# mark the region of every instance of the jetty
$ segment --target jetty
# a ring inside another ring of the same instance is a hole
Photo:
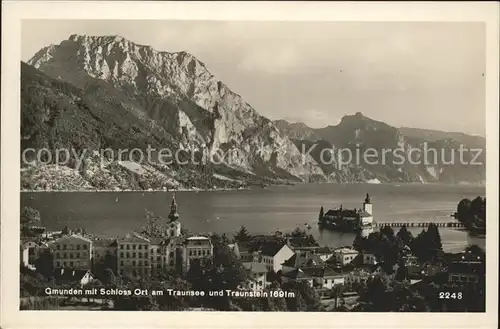
[[[466,226],[462,223],[458,222],[373,222],[374,227],[382,227],[386,226],[393,227],[404,227],[402,226],[411,227],[427,227],[432,223],[436,225],[438,227],[448,227],[457,228],[464,227]]]

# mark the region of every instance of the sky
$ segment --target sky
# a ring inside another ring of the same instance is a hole
[[[483,23],[464,22],[259,22],[229,21],[79,20],[24,20],[22,26],[22,60],[27,61],[40,49],[51,44],[58,44],[73,34],[102,35],[119,35],[139,44],[149,45],[158,50],[172,52],[187,51],[206,64],[207,68],[233,91],[239,94],[261,114],[271,119],[283,119],[293,122],[302,122],[314,128],[337,124],[344,115],[360,112],[369,117],[399,127],[411,127],[449,131],[456,131],[485,136],[485,27]]]

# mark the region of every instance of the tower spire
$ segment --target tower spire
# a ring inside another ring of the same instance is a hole
[[[366,193],[366,197],[364,202],[367,204],[371,203],[371,199],[368,193]]]
[[[177,209],[177,205],[175,197],[175,193],[174,191],[172,198],[172,200],[170,208],[170,212],[168,216],[169,220],[171,221],[175,221],[179,219],[179,215]]]

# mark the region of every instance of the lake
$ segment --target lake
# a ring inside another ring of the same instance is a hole
[[[445,222],[455,220],[449,216],[455,212],[458,202],[463,198],[473,198],[477,196],[485,196],[485,186],[461,185],[414,184],[302,184],[293,186],[275,186],[264,189],[225,191],[176,192],[180,220],[185,228],[193,232],[209,232],[226,233],[230,236],[243,225],[252,233],[257,234],[272,233],[278,230],[285,232],[291,231],[297,227],[304,228],[306,223],[311,225],[309,232],[323,245],[335,246],[350,245],[354,238],[354,234],[345,234],[318,229],[317,223],[319,210],[322,205],[325,211],[333,207],[360,208],[367,192],[372,198],[374,220],[380,222],[399,222],[424,221]],[[21,192],[21,206],[29,205],[40,211],[43,225],[50,229],[59,230],[66,226],[73,228],[83,227],[99,236],[121,236],[139,227],[146,221],[144,214],[145,208],[166,218],[170,210],[171,192]],[[473,243],[485,248],[485,238],[475,237],[460,229],[448,228],[440,228],[443,248],[448,251],[457,251]],[[423,228],[411,228],[413,235],[418,234]]]

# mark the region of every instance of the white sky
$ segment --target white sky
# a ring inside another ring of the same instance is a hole
[[[105,35],[120,35],[136,43],[149,45],[158,50],[174,52],[184,50],[191,53],[207,65],[208,69],[248,102],[260,113],[272,119],[282,118],[294,122],[301,121],[315,128],[336,124],[343,115],[358,112],[398,127],[407,126],[484,135],[485,123],[485,40],[485,32],[483,23],[349,22],[270,22],[107,20],[32,20],[22,22],[22,60],[26,61],[39,49],[50,44],[58,44],[72,34]]]

